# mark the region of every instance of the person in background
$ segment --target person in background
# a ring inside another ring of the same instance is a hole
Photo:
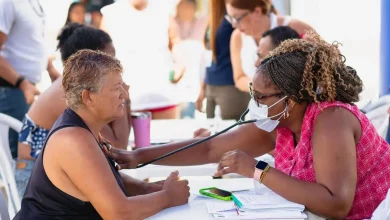
[[[300,37],[298,33],[293,29],[287,26],[279,26],[274,28],[263,33],[262,37],[258,43],[258,47],[257,56],[258,58],[254,66],[259,67],[264,58],[268,56],[270,52],[280,45],[284,41],[290,39],[299,39]],[[194,132],[194,138],[203,137],[207,137],[211,135],[211,131],[205,128],[201,128]],[[267,155],[261,159],[267,160],[272,164],[274,160]],[[273,156],[273,151],[268,153]]]
[[[378,133],[367,117],[353,103],[357,102],[364,85],[355,70],[345,64],[345,57],[341,55],[337,44],[328,44],[315,33],[310,33],[303,39],[287,40],[271,52],[271,56],[263,60],[250,87],[251,96],[254,101],[250,108],[249,114],[259,121],[241,126],[199,145],[166,158],[155,163],[175,166],[214,163],[219,163],[215,176],[221,176],[228,173],[237,173],[263,184],[276,193],[288,200],[304,205],[309,212],[328,219],[369,219],[376,208],[385,197],[390,185],[390,146]],[[118,161],[121,168],[132,168],[191,143],[196,140],[191,140],[159,146],[139,149],[132,152],[112,148],[107,154]],[[275,168],[271,168],[263,161],[257,161],[253,158],[275,149]]]
[[[24,164],[16,170],[16,182],[21,196],[23,194],[36,159],[42,151],[44,144],[53,125],[59,116],[63,113],[66,108],[66,103],[64,98],[64,92],[61,83],[62,77],[59,77],[46,91],[41,94],[37,100],[33,103],[23,120],[23,125],[19,134],[18,159],[19,164]],[[84,49],[98,50],[115,56],[115,49],[112,44],[112,40],[108,34],[101,30],[80,24],[73,23],[64,27],[58,37],[59,42],[57,47],[60,51],[63,63],[72,55],[78,51]],[[101,132],[102,137],[109,141],[113,146],[127,150],[128,141],[131,128],[131,119],[130,98],[126,92],[125,101],[125,112],[124,116],[109,123],[105,126]],[[123,87],[127,93],[129,86],[124,84]]]
[[[197,0],[180,0],[177,5],[176,10],[176,16],[174,20],[177,26],[179,36],[181,41],[188,40],[194,40],[202,42],[205,35],[206,30],[207,26],[207,17],[196,17],[197,4]]]
[[[249,94],[238,90],[234,85],[233,72],[231,61],[231,55],[229,47],[231,36],[234,29],[230,23],[224,17],[226,14],[225,0],[212,0],[214,1],[209,1],[210,5],[209,9],[210,13],[209,28],[209,38],[212,55],[212,61],[211,66],[207,68],[204,82],[202,82],[201,89],[196,104],[196,108],[201,112],[203,108],[203,101],[206,97],[207,102],[206,109],[207,118],[215,118],[215,111],[217,104],[220,108],[222,119],[233,119],[238,120],[240,116],[246,109],[250,98]]]
[[[0,112],[10,116],[21,121],[28,110],[31,103],[33,103],[35,96],[39,94],[36,84],[41,80],[42,73],[46,69],[53,81],[61,75],[52,65],[46,52],[45,43],[45,13],[41,5],[39,0],[22,1],[2,0],[0,2]],[[9,134],[9,139],[10,149],[13,157],[17,158],[18,133],[10,129]]]
[[[157,183],[149,183],[132,178],[118,171],[113,160],[105,157],[103,150],[111,149],[111,145],[104,140],[99,134],[107,123],[122,118],[125,114],[125,108],[124,103],[127,93],[123,87],[122,74],[122,66],[116,58],[104,52],[88,50],[80,50],[66,60],[62,82],[65,97],[68,108],[60,115],[49,134],[42,152],[38,158],[21,204],[21,208],[14,220],[29,220],[53,219],[71,219],[75,220],[88,219],[144,219],[153,215],[166,208],[181,205],[187,203],[190,194],[187,180],[178,180],[178,172],[173,172],[165,181]]]
[[[90,24],[94,27],[99,28],[101,24],[102,18],[102,16],[101,9],[106,6],[114,3],[116,1],[112,0],[81,0],[85,2],[85,5],[88,13],[90,14],[91,18]]]
[[[174,119],[179,117],[179,109],[178,90],[174,83],[182,76],[182,71],[175,67],[171,51],[180,40],[174,20],[170,15],[174,6],[169,4],[164,1],[158,0],[125,0],[116,2],[102,9],[103,17],[101,28],[110,34],[116,47],[118,59],[122,61],[125,71],[123,77],[126,83],[131,83],[131,89],[132,111],[147,111],[152,113],[152,119]],[[128,24],[133,31],[123,31],[123,23]]]
[[[180,0],[177,5],[176,10],[176,15],[174,21],[176,23],[178,32],[180,37],[180,43],[176,44],[174,52],[173,50],[174,61],[181,64],[185,69],[183,75],[178,83],[178,85],[186,95],[182,100],[187,102],[181,104],[180,111],[181,118],[187,118],[185,117],[194,118],[195,116],[195,102],[199,93],[199,87],[201,80],[201,66],[205,51],[205,48],[203,43],[203,39],[205,35],[207,26],[207,17],[202,17],[196,16],[197,4],[197,0]],[[199,84],[195,83],[199,81]]]
[[[269,30],[263,33],[262,37],[258,43],[257,60],[255,64],[255,67],[259,67],[261,63],[272,51],[273,50],[279,46],[283,41],[291,39],[299,39],[300,37],[298,33],[293,29],[287,26],[280,26]]]
[[[255,63],[257,59],[256,53],[258,49],[258,44],[264,32],[279,26],[287,26],[297,31],[299,35],[303,35],[307,31],[313,30],[310,26],[303,22],[289,17],[290,16],[282,16],[278,15],[271,1],[267,0],[250,0],[246,1],[234,0],[226,0],[227,18],[234,28],[236,28],[232,35],[230,46],[235,86],[241,91],[249,93],[248,85],[256,71]]]
[[[67,24],[73,23],[84,24],[85,22],[85,7],[83,3],[79,2],[73,2],[69,7],[67,16],[66,21],[64,26],[69,25]]]

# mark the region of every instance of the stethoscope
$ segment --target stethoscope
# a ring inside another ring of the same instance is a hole
[[[199,144],[203,143],[220,135],[230,130],[238,125],[253,123],[257,121],[256,119],[248,120],[245,121],[245,116],[248,114],[249,110],[248,108],[240,117],[240,119],[234,124],[230,126],[219,132],[215,133],[215,134],[190,144],[178,149],[161,156],[142,164],[139,165],[135,168],[140,168],[153,163],[160,160],[170,156],[179,152],[183,151]]]

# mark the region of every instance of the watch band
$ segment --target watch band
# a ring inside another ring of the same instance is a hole
[[[260,178],[263,172],[262,170],[255,168],[255,170],[253,178],[254,179],[259,182],[260,180]]]
[[[260,183],[261,183],[264,177],[268,170],[269,170],[270,166],[269,164],[265,162],[260,160],[256,165],[255,167],[255,171],[253,177],[254,179]]]
[[[16,84],[15,82],[15,87],[18,88],[19,88],[21,83],[25,80],[25,77],[21,76],[20,75],[17,79]]]

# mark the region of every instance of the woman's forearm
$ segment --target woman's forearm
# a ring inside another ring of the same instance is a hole
[[[248,92],[249,94],[249,80],[247,76],[245,75],[240,77],[239,76],[239,80],[238,78],[235,82],[236,89],[237,87],[240,91],[244,92]]]
[[[208,142],[203,143],[191,148],[178,153],[156,162],[155,164],[176,166],[174,165],[197,165],[202,164],[211,163],[208,156],[209,153]],[[192,139],[190,140],[177,142],[155,147],[141,148],[136,150],[137,158],[139,159],[140,163],[144,163],[175,150],[200,140],[201,139]]]
[[[147,188],[147,184],[145,181],[139,180],[137,179],[122,173],[120,173],[121,177],[126,189],[127,195],[128,196],[133,196],[142,195],[146,194]]]
[[[336,219],[344,219],[347,215],[353,204],[349,204],[339,196],[331,192],[331,190],[320,184],[308,182],[296,179],[281,172],[273,168],[271,168],[265,175],[262,183],[276,193],[288,200],[294,202],[304,205],[308,211],[327,218]]]
[[[119,207],[118,206],[116,210],[112,210],[107,216],[101,216],[105,219],[123,219],[142,220],[155,214],[156,214],[164,209],[169,207],[169,199],[167,194],[163,191],[159,191],[154,193],[132,197],[128,197],[126,201]]]

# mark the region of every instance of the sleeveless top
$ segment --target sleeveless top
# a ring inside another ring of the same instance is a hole
[[[124,68],[123,77],[124,82],[130,85],[131,106],[133,111],[162,108],[174,105],[179,104],[176,95],[178,91],[176,85],[172,84],[169,80],[170,71],[173,70],[173,61],[171,53],[168,46],[169,42],[168,32],[170,25],[170,4],[160,0],[149,0],[146,8],[140,11],[136,9],[126,0],[116,2],[103,8],[102,12],[104,19],[104,26],[111,37],[116,50],[116,56],[121,62]],[[130,29],[127,31],[123,30]]]
[[[242,68],[245,74],[246,74],[251,80],[256,72],[255,62],[256,62],[258,58],[257,54],[258,48],[258,46],[253,37],[245,34],[241,32],[242,45],[240,55]],[[271,30],[279,26],[277,21],[277,17],[278,16],[271,12],[270,17],[270,30]],[[285,16],[282,26],[287,26],[289,22],[292,19],[288,16]]]
[[[206,69],[205,82],[206,84],[216,86],[234,86],[233,71],[231,62],[230,49],[230,42],[231,36],[234,30],[231,24],[224,18],[216,30],[216,39],[215,44],[216,62],[212,61],[211,66]]]
[[[64,219],[80,220],[93,219],[102,219],[91,203],[82,201],[64,192],[56,187],[50,180],[46,174],[43,164],[44,149],[36,161],[28,184],[24,196],[22,200],[21,209],[14,219],[15,220],[26,220],[24,219],[35,220]],[[80,127],[90,131],[88,127],[78,115],[74,111],[69,108],[67,108],[63,114],[57,119],[50,132],[46,141],[45,147],[52,134],[61,129],[68,127]],[[109,165],[114,175],[117,182],[125,195],[126,190],[119,174],[115,167],[115,163],[111,159],[107,158],[107,165]]]
[[[313,148],[312,141],[313,131],[316,119],[323,110],[330,107],[342,107],[350,111],[360,121],[362,133],[361,137],[356,146],[357,164],[357,182],[355,195],[352,207],[346,219],[369,219],[379,204],[385,197],[387,192],[390,187],[390,146],[378,133],[367,117],[359,110],[357,106],[338,102],[323,102],[319,104],[309,104],[306,110],[303,121],[301,135],[301,139],[294,148],[294,140],[292,132],[286,128],[277,128],[277,135],[275,153],[275,164],[277,169],[295,178],[306,181],[316,183],[315,172],[313,162]]]

